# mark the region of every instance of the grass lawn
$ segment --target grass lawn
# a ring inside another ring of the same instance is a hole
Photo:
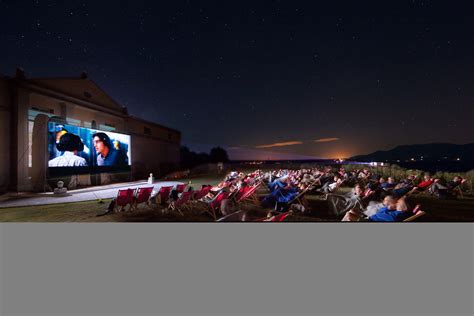
[[[0,209],[0,222],[204,222],[214,221],[209,215],[191,211],[185,211],[185,217],[178,214],[163,213],[159,208],[146,209],[141,206],[139,210],[132,212],[126,212],[110,214],[103,216],[96,216],[106,210],[111,199],[107,199],[100,203],[96,200],[83,202],[55,204],[36,206],[5,208]],[[416,221],[426,222],[474,222],[474,199],[472,195],[456,200],[441,200],[421,194],[416,196],[417,202],[421,204],[423,210],[428,213]],[[292,214],[286,221],[308,222],[329,221],[339,221],[340,218],[328,214],[327,204],[317,196],[306,196],[308,213],[303,214]],[[200,188],[204,184],[216,185],[222,178],[221,174],[178,180],[186,183],[190,182],[195,190]],[[347,192],[350,188],[343,188]]]
[[[37,206],[16,207],[0,209],[0,222],[102,222],[115,221],[111,218],[106,218],[109,216],[96,217],[97,214],[103,212],[107,207],[111,200],[110,198],[100,203],[97,201],[90,201],[71,203],[54,204]]]

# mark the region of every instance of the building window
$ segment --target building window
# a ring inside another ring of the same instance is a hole
[[[144,134],[147,135],[151,135],[151,129],[147,127],[144,127]]]
[[[32,108],[28,110],[28,119],[32,121],[34,121],[37,115],[42,114],[46,115],[49,117],[53,117],[54,111],[53,109],[41,109],[34,107],[32,107]]]
[[[81,120],[79,120],[69,117],[67,117],[66,120],[69,125],[80,126],[81,124]]]
[[[106,124],[100,124],[99,129],[106,131],[115,131],[116,129],[114,125],[112,124],[104,123]]]

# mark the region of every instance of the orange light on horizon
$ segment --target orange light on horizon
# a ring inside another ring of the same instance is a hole
[[[314,140],[315,143],[319,143],[332,142],[337,141],[340,139],[336,137],[332,137],[330,138],[323,138]]]
[[[353,155],[346,153],[337,152],[333,154],[330,154],[326,155],[325,159],[333,159],[342,160],[346,160]]]
[[[290,141],[288,142],[283,142],[270,144],[264,145],[255,146],[255,148],[265,148],[282,147],[295,145],[299,145],[304,143],[301,141]]]

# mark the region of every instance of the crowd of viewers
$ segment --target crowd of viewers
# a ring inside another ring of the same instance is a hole
[[[412,175],[398,179],[390,176],[386,178],[375,173],[366,168],[349,171],[342,167],[338,168],[324,167],[293,170],[287,169],[268,171],[257,170],[248,174],[235,171],[231,172],[218,184],[214,186],[203,186],[201,190],[208,189],[198,199],[205,205],[218,205],[219,217],[234,220],[245,221],[250,219],[249,211],[243,211],[241,207],[241,201],[252,196],[258,207],[253,210],[257,217],[293,212],[309,213],[304,199],[305,195],[321,195],[320,200],[324,200],[332,214],[343,221],[361,221],[388,222],[403,221],[420,211],[420,205],[414,203],[413,196],[421,192],[427,192],[439,198],[456,198],[461,192],[460,187],[466,180],[457,175],[450,181],[442,181],[426,174],[422,178]],[[197,193],[192,185],[175,186],[166,197],[164,201],[160,200],[160,195],[156,194],[158,204],[169,204],[173,205],[187,192]],[[339,189],[343,186],[350,187],[349,191]],[[221,199],[218,204],[214,203],[217,199]],[[259,209],[260,213],[254,210]],[[257,198],[257,189],[259,193]]]
[[[348,171],[344,168],[336,169],[329,167],[292,170],[277,170],[264,172],[259,169],[250,174],[232,172],[220,183],[212,189],[206,199],[210,201],[223,191],[229,192],[230,196],[237,193],[242,187],[259,185],[268,192],[260,199],[259,203],[262,209],[271,209],[277,213],[293,210],[306,212],[303,200],[304,194],[321,195],[322,199],[327,201],[328,206],[334,215],[343,217],[342,221],[403,221],[420,211],[420,205],[414,204],[413,195],[422,192],[427,192],[439,198],[455,198],[459,194],[461,185],[466,181],[459,176],[454,177],[451,181],[444,182],[427,174],[421,178],[415,175],[399,179],[377,175],[368,169],[364,169]],[[228,210],[222,208],[222,216],[239,210],[235,207]],[[348,193],[343,193],[339,190],[341,186],[352,188]]]

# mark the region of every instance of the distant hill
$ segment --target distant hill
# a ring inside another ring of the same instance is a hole
[[[433,143],[429,144],[402,145],[387,151],[379,151],[366,155],[360,155],[349,158],[351,160],[363,162],[367,162],[376,161],[380,162],[411,161],[423,161],[427,162],[448,161],[474,161],[474,143],[460,145],[445,143]]]

